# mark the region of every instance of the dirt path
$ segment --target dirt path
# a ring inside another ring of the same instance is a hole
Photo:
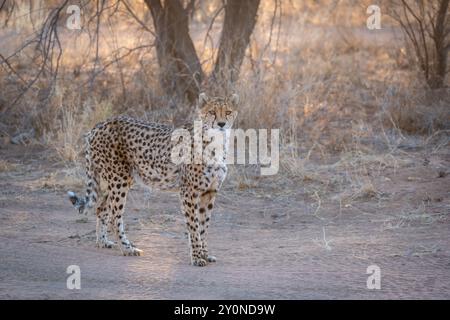
[[[39,148],[9,146],[0,150],[0,159],[12,166],[0,173],[0,299],[21,298],[56,299],[102,299],[107,298],[130,299],[327,299],[450,298],[450,176],[438,178],[434,167],[420,164],[399,169],[394,173],[388,168],[374,180],[387,196],[383,198],[354,200],[349,206],[340,206],[338,201],[323,199],[319,208],[316,200],[306,195],[301,184],[268,186],[244,190],[239,193],[228,185],[219,197],[210,232],[210,248],[219,261],[202,269],[188,265],[188,250],[183,220],[178,211],[178,200],[175,194],[149,193],[141,188],[135,188],[127,205],[125,220],[129,237],[146,253],[141,257],[122,257],[117,249],[95,249],[95,219],[81,220],[65,197],[65,189],[51,173],[69,170],[61,164],[47,160],[47,151]],[[81,290],[67,290],[66,285],[66,267],[77,264],[81,269]],[[368,290],[366,268],[373,263],[381,268],[381,290]],[[450,158],[437,159],[448,168]]]

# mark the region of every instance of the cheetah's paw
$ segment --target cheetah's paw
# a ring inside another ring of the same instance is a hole
[[[102,248],[112,248],[117,245],[116,244],[114,241],[107,240],[105,241],[98,241],[97,243],[97,247]]]
[[[139,256],[143,255],[143,250],[139,249],[135,247],[131,247],[124,250],[123,251],[123,255],[126,256]]]
[[[212,263],[217,261],[216,257],[208,254],[207,252],[202,252],[201,257],[208,262]]]
[[[206,260],[201,258],[196,258],[198,259],[194,259],[192,263],[194,267],[195,266],[202,267],[207,265],[207,261]]]

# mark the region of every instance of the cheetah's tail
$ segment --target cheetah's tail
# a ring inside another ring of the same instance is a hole
[[[96,188],[93,188],[93,182],[91,182],[88,186],[85,197],[79,196],[75,193],[71,191],[68,191],[67,196],[68,194],[69,199],[74,206],[79,212],[81,214],[85,214],[87,215],[90,210],[94,207],[97,201],[97,195]]]
[[[86,173],[88,180],[85,197],[78,196],[73,192],[69,190],[68,195],[69,199],[74,206],[78,210],[80,214],[87,214],[95,205],[97,201],[98,193],[98,181],[97,177],[92,169],[90,150],[88,140],[89,136],[86,139],[87,146],[86,149],[86,158],[87,164]]]
[[[74,192],[70,191],[68,191],[68,193],[69,199],[76,209],[78,209],[78,210],[80,214],[87,213],[85,209],[86,209],[86,204],[87,202],[86,197],[81,197],[77,196]]]

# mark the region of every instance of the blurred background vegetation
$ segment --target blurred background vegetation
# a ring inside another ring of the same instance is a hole
[[[450,108],[448,65],[450,41],[450,20],[447,0],[419,1],[398,1],[288,0],[199,0],[131,1],[127,0],[43,1],[0,0],[0,132],[3,143],[42,144],[52,149],[62,161],[79,162],[83,134],[98,122],[115,115],[126,114],[152,121],[179,124],[192,117],[196,96],[202,90],[216,94],[239,92],[242,101],[236,128],[281,128],[281,173],[308,179],[304,162],[311,159],[324,163],[374,154],[390,154],[401,147],[414,148],[417,144],[434,143],[448,147]],[[369,30],[365,24],[369,15],[366,11],[370,4],[379,4],[381,11],[381,29]],[[79,5],[81,14],[80,30],[71,30],[65,25],[72,14],[66,10],[69,5]]]

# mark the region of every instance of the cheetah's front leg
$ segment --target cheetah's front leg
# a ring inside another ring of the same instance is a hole
[[[111,248],[116,244],[112,241],[108,240],[107,236],[108,226],[110,219],[110,215],[108,209],[107,202],[107,198],[103,198],[101,204],[97,207],[96,211],[97,219],[96,234],[97,238],[96,242],[98,247],[103,248]]]
[[[143,251],[135,247],[127,238],[125,233],[124,228],[123,216],[125,207],[126,199],[130,185],[126,182],[119,182],[112,185],[111,190],[108,197],[110,198],[110,204],[112,212],[112,218],[113,228],[116,233],[116,236],[119,243],[119,247],[123,255],[136,256],[140,256]]]
[[[180,195],[181,205],[181,209],[185,217],[187,229],[188,229],[189,237],[190,250],[191,260],[192,265],[197,266],[204,266],[208,263],[202,256],[202,247],[200,231],[199,221],[195,207],[199,207],[196,204],[196,200],[193,196],[194,193],[187,190],[182,190]]]
[[[200,195],[199,204],[199,213],[200,227],[200,231],[202,246],[202,250],[201,254],[202,258],[210,262],[216,262],[216,258],[208,253],[207,237],[209,224],[210,222],[212,210],[214,206],[215,199],[217,191],[215,190],[208,190]]]

